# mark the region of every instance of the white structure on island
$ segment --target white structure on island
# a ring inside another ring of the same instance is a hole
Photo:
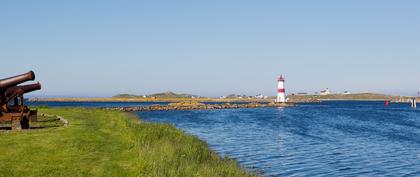
[[[330,88],[326,88],[326,89],[320,92],[320,95],[330,95],[331,93],[329,89]]]
[[[278,82],[277,97],[276,102],[278,102],[282,103],[286,102],[285,87],[285,83],[284,85],[285,80],[282,75],[278,78]]]

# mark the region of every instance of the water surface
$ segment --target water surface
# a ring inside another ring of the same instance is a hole
[[[143,106],[147,106],[155,104],[163,105],[167,105],[169,103],[167,102],[91,102],[77,101],[73,102],[53,101],[27,101],[26,103],[30,106],[38,106],[59,107],[126,107]]]
[[[246,168],[257,171],[263,171],[265,176],[402,176],[420,176],[420,111],[412,109],[406,104],[393,104],[389,107],[385,107],[383,102],[325,102],[318,104],[304,104],[296,107],[284,108],[231,109],[221,110],[166,111],[138,112],[143,120],[154,122],[165,122],[173,124],[179,128],[206,141],[213,150],[224,156],[228,156],[235,159]]]
[[[161,105],[166,105],[170,103],[171,102],[121,102],[115,101],[105,102],[85,101],[76,101],[72,102],[66,101],[26,101],[26,104],[30,106],[38,106],[59,107],[133,107],[140,106]],[[202,103],[209,104],[221,104],[224,102],[204,102]],[[248,102],[231,102],[231,104],[246,104],[250,102]]]

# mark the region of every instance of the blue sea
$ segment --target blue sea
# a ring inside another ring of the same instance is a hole
[[[269,108],[179,111],[154,111],[137,113],[143,121],[170,123],[190,134],[194,135],[207,142],[211,149],[223,156],[234,158],[245,168],[265,176],[420,176],[420,109],[413,109],[407,104],[392,104],[386,108],[383,102],[356,102],[344,101],[300,104],[295,107],[281,108]],[[112,103],[100,103],[110,107]],[[112,106],[121,106],[120,102]]]
[[[26,103],[30,106],[38,106],[59,107],[88,107],[92,108],[111,107],[133,107],[140,106],[161,105],[166,105],[170,103],[171,102],[91,102],[81,101],[67,102],[63,102],[57,101],[59,102],[39,101],[41,102],[33,101],[35,102],[26,101]],[[209,104],[222,104],[222,102],[204,102],[202,103]],[[245,104],[250,102],[231,102],[231,104]]]

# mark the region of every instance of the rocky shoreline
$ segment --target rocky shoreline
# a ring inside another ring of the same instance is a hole
[[[183,110],[204,110],[225,109],[229,109],[248,108],[252,108],[275,107],[286,107],[295,106],[295,103],[258,103],[236,104],[225,103],[219,104],[213,104],[193,103],[170,103],[172,104],[164,105],[154,105],[146,106],[124,107],[108,107],[103,109],[112,110],[116,110],[129,112],[140,111],[160,111]]]

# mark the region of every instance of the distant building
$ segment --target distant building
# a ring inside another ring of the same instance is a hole
[[[344,91],[344,92],[342,93],[346,95],[351,94],[349,91]]]
[[[304,92],[300,92],[296,93],[296,95],[308,95],[308,93]]]
[[[262,94],[258,94],[254,97],[258,99],[263,99],[267,97]]]
[[[326,89],[320,92],[320,95],[330,95],[331,93],[329,89],[330,88],[326,88]]]

